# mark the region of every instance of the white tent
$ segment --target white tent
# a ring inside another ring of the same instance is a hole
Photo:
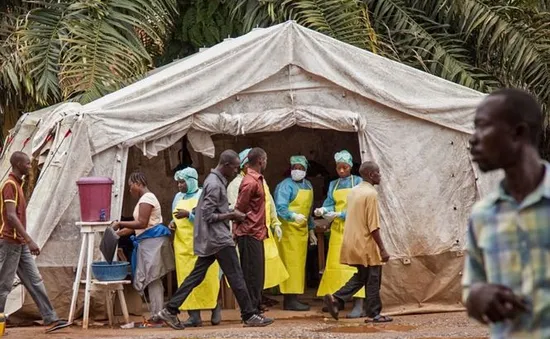
[[[68,300],[79,248],[79,231],[73,224],[80,218],[76,180],[83,176],[104,175],[115,179],[111,215],[120,216],[129,148],[136,145],[149,158],[186,136],[194,150],[212,158],[216,152],[211,134],[242,135],[263,132],[278,132],[295,126],[357,133],[362,160],[375,160],[380,165],[383,181],[380,187],[383,237],[393,258],[385,269],[383,297],[386,304],[418,311],[457,308],[460,297],[460,281],[466,222],[472,204],[494,184],[496,176],[479,176],[468,155],[468,139],[473,129],[473,113],[483,94],[351,46],[290,22],[265,29],[257,29],[241,37],[225,41],[207,50],[165,67],[136,83],[84,106],[76,104],[63,105],[43,114],[42,122],[32,137],[32,153],[41,152],[45,141],[52,142],[39,182],[29,203],[28,229],[43,251],[36,261],[45,276],[55,275],[56,286],[66,285],[51,292],[60,302]],[[7,159],[4,155],[1,168],[5,168]]]

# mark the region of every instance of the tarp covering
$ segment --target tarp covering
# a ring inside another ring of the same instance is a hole
[[[119,216],[128,148],[135,145],[150,158],[187,134],[194,150],[212,157],[215,151],[210,134],[241,135],[262,132],[277,132],[295,125],[310,128],[332,129],[357,133],[363,160],[374,160],[381,166],[382,182],[380,188],[383,237],[393,258],[404,259],[420,256],[426,257],[463,249],[467,218],[473,203],[493,185],[498,175],[479,176],[468,155],[468,139],[473,129],[473,113],[483,94],[343,43],[290,22],[266,29],[258,29],[238,38],[228,40],[193,56],[164,67],[136,83],[81,107],[68,107],[44,120],[32,141],[34,145],[41,145],[54,126],[57,130],[51,149],[60,151],[50,153],[40,182],[29,204],[28,226],[32,234],[45,249],[39,260],[41,266],[61,266],[76,265],[79,232],[72,225],[79,218],[75,180],[84,175],[107,175],[115,178],[112,213]],[[435,279],[444,272],[445,266],[432,273]],[[55,236],[56,246],[48,246],[49,239]],[[67,139],[68,128],[72,132]]]

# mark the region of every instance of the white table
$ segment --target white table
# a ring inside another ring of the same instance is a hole
[[[123,285],[132,283],[128,280],[114,281],[98,281],[92,278],[92,274],[91,267],[93,260],[96,233],[103,233],[110,225],[112,221],[104,222],[81,222],[76,222],[76,226],[81,228],[82,239],[76,275],[73,286],[73,291],[68,322],[72,323],[74,319],[80,284],[85,282],[85,293],[83,322],[82,327],[87,330],[89,322],[90,294],[92,290],[100,290],[106,292],[106,307],[110,325],[112,326],[114,322],[112,298],[112,292],[115,291],[118,295],[125,322],[129,323],[129,315],[123,291]],[[85,258],[86,260],[86,279],[82,281],[82,274]]]

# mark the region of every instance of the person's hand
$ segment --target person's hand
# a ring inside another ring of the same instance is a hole
[[[304,215],[295,213],[293,216],[294,221],[298,223],[299,224],[301,224],[307,221],[307,219]]]
[[[111,223],[111,227],[112,227],[114,231],[116,231],[120,229],[120,222],[118,221],[114,221]]]
[[[388,252],[384,249],[380,251],[381,256],[382,260],[382,262],[388,262],[390,258],[390,256]]]
[[[176,229],[176,225],[174,221],[173,220],[169,223],[168,227],[171,231],[175,231]]]
[[[31,254],[36,256],[40,255],[40,249],[38,245],[32,240],[30,240],[27,244],[31,253]]]
[[[174,214],[175,218],[179,219],[188,218],[190,214],[190,212],[186,210],[182,209],[177,209],[177,210]]]
[[[327,212],[325,208],[318,208],[314,210],[314,215],[318,217],[321,217],[322,216]]]
[[[237,221],[240,222],[244,221],[245,220],[247,215],[245,213],[238,211],[240,210],[235,209],[232,213],[232,219]]]
[[[335,212],[328,212],[323,215],[323,217],[324,219],[331,222],[337,217],[339,216],[339,213]]]
[[[313,246],[317,245],[318,241],[317,237],[315,233],[315,229],[314,231],[313,229],[309,231],[309,243],[312,247]]]
[[[275,234],[278,239],[279,243],[280,242],[282,238],[283,232],[280,225],[275,225],[274,228]]]
[[[508,319],[512,319],[518,316],[520,313],[529,311],[529,307],[526,301],[514,294],[512,290],[505,286],[496,284],[476,283],[470,289],[470,293],[466,305],[467,310],[469,315],[473,318],[484,324],[499,322]]]

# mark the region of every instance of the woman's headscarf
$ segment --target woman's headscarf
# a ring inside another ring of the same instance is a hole
[[[338,163],[343,163],[347,164],[352,167],[353,167],[353,159],[351,154],[346,150],[341,150],[343,151],[337,152],[334,156],[335,162]]]
[[[305,156],[301,156],[301,155],[299,156],[292,156],[290,159],[290,164],[293,165],[302,165],[307,171],[308,166],[308,162]]]
[[[193,168],[192,167],[188,167],[186,168],[176,172],[174,178],[177,181],[185,181],[187,186],[187,193],[195,193],[198,189],[198,175],[197,171]]]
[[[248,156],[249,152],[250,154],[251,148],[248,148],[239,153],[240,164],[240,168],[243,169],[245,165],[249,162]]]

